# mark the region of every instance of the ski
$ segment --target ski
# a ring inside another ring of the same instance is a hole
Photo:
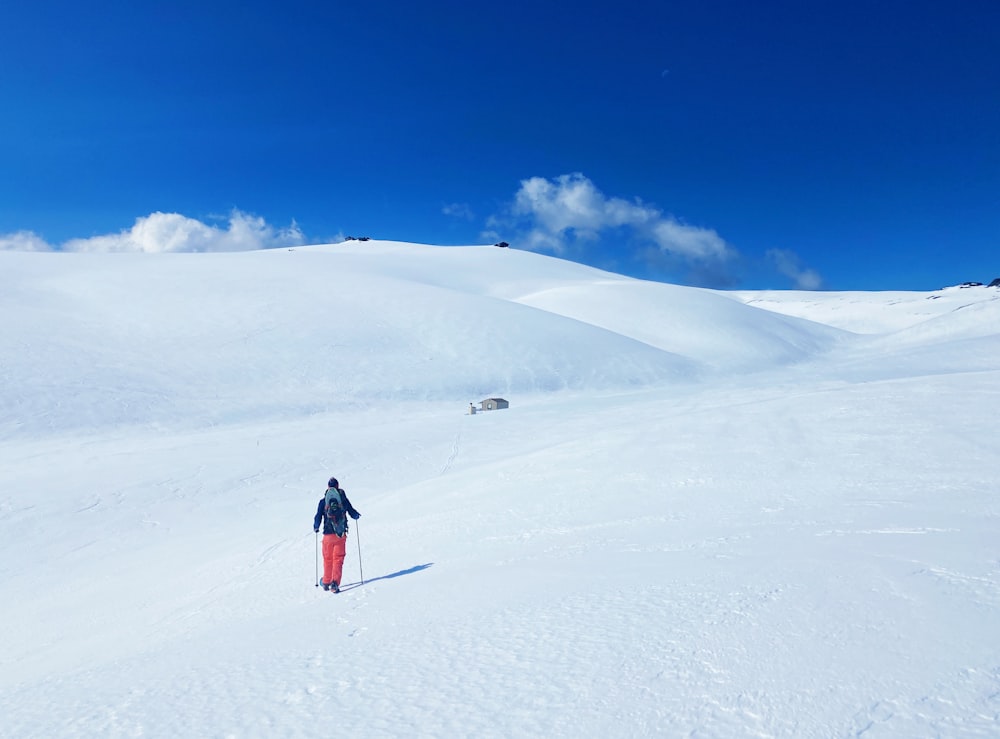
[[[336,590],[332,587],[320,584],[325,592],[336,593],[354,589],[360,587],[366,583],[358,581],[357,582],[347,583],[340,586]]]

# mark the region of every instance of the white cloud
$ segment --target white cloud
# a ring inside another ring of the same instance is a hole
[[[805,290],[817,290],[823,287],[823,279],[816,270],[802,268],[798,256],[792,251],[780,249],[772,249],[767,252],[767,257],[775,266],[778,272],[790,278],[794,281],[796,289]]]
[[[470,221],[474,220],[475,216],[470,206],[465,203],[452,203],[443,206],[442,211],[443,214],[448,216]]]
[[[262,218],[233,209],[225,226],[210,225],[177,213],[156,212],[137,219],[132,227],[118,233],[71,239],[58,246],[51,245],[31,231],[24,231],[0,236],[0,249],[30,251],[103,252],[140,252],[153,253],[176,252],[243,251],[298,245],[305,243],[305,236],[294,221],[288,228],[275,228]]]
[[[630,228],[640,237],[653,242],[663,252],[693,260],[727,260],[735,253],[715,230],[687,225],[638,200],[630,201],[615,197],[606,197],[585,175],[574,173],[549,180],[542,177],[533,177],[522,181],[511,211],[515,216],[529,219],[531,225],[523,245],[530,249],[548,249],[560,254],[565,251],[570,232],[575,239],[596,239],[604,229],[624,227]]]
[[[103,252],[181,252],[246,251],[303,244],[305,238],[294,221],[287,229],[278,229],[266,223],[264,219],[234,209],[229,217],[227,227],[210,225],[177,213],[157,212],[137,219],[132,228],[118,233],[84,239],[72,239],[61,247],[66,251]]]
[[[51,251],[52,247],[41,237],[31,231],[24,230],[4,235],[0,235],[0,251],[29,251],[34,252]]]

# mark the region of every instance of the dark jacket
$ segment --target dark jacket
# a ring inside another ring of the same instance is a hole
[[[324,535],[334,534],[333,524],[328,519],[325,513],[325,494],[319,501],[316,514],[314,518],[314,531],[319,530],[322,520],[322,528]],[[360,513],[355,510],[343,489],[338,488],[343,501],[345,510],[350,517],[356,520],[360,517]],[[347,531],[345,522],[345,536]]]

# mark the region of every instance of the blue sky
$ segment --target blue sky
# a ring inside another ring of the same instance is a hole
[[[969,280],[988,281],[1000,275],[1000,8],[994,0],[843,2],[548,2],[272,2],[72,3],[38,1],[0,10],[0,248],[167,251],[229,249],[330,241],[351,235],[439,244],[508,243],[636,276],[709,287],[929,290]]]

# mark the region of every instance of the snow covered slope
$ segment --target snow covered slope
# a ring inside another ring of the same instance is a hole
[[[9,288],[0,297],[0,309],[9,322],[0,340],[7,382],[23,390],[3,396],[1,434],[129,424],[214,424],[415,399],[468,403],[482,395],[627,389],[695,379],[709,368],[733,370],[801,360],[829,346],[836,336],[832,330],[740,305],[706,291],[638,281],[526,252],[481,247],[449,248],[370,242],[233,254],[103,255],[1,254]]]
[[[0,719],[0,737],[187,736],[441,736],[995,736],[1000,730],[1000,510],[991,476],[1000,458],[993,408],[1000,397],[1000,290],[929,293],[724,293],[638,281],[552,258],[506,249],[367,242],[248,253],[167,255],[0,253]],[[345,574],[363,585],[334,596],[319,590],[312,517],[328,476],[337,475],[364,517],[351,530]],[[467,415],[468,404],[494,395],[510,399],[511,409]]]

